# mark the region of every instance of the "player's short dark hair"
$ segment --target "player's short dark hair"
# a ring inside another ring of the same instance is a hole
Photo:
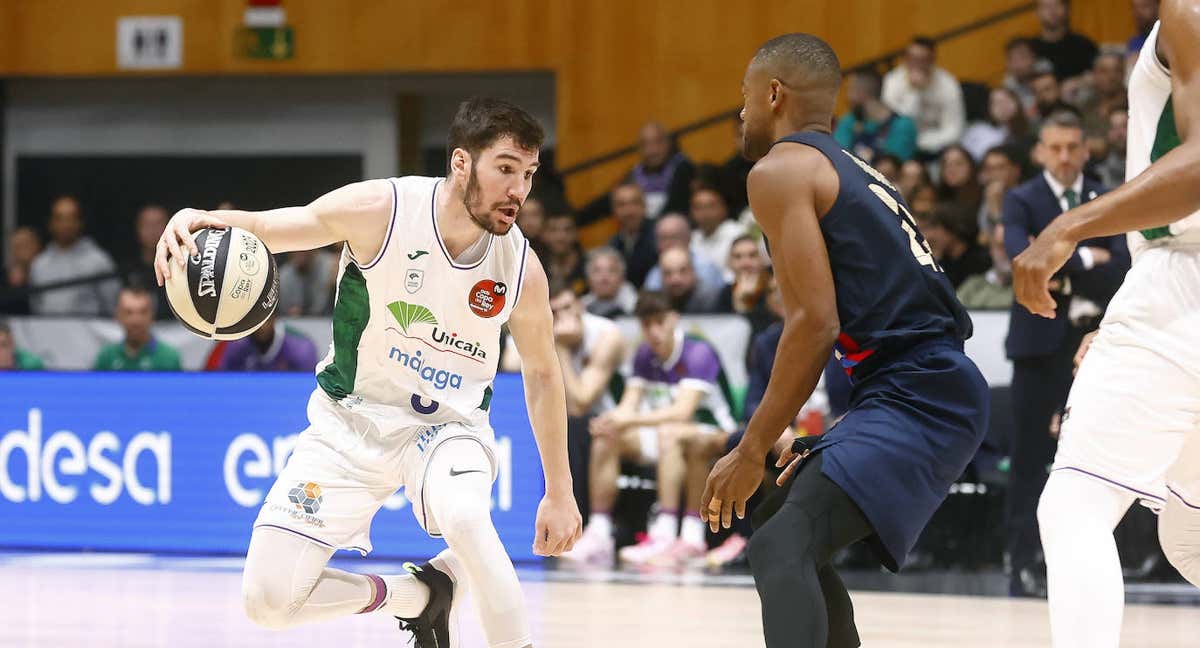
[[[639,296],[634,309],[634,314],[640,321],[644,322],[648,320],[655,319],[667,314],[676,311],[669,300],[664,293],[657,291],[642,291]]]
[[[12,335],[11,325],[7,319],[0,319],[0,334]]]
[[[767,66],[777,71],[784,69],[799,69],[808,80],[821,84],[826,84],[836,87],[841,84],[841,67],[836,54],[828,43],[815,35],[804,33],[789,33],[770,39],[759,48],[753,58],[755,64]]]
[[[447,141],[447,157],[450,158],[454,150],[460,148],[465,150],[474,158],[483,150],[505,136],[510,137],[518,147],[528,150],[539,150],[545,139],[544,129],[531,114],[512,103],[501,99],[486,97],[473,97],[460,104],[450,126]]]
[[[923,35],[917,35],[912,38],[909,45],[916,45],[924,47],[930,50],[931,52],[936,53],[936,41],[931,37]]]

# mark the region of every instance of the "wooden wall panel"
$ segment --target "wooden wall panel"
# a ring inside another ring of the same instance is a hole
[[[854,0],[787,2],[771,0],[513,0],[502,3],[475,0],[283,0],[296,36],[296,58],[281,62],[244,61],[234,58],[232,43],[246,0],[0,0],[0,75],[38,76],[127,74],[115,68],[115,23],[120,15],[173,14],[184,17],[184,68],[175,74],[311,74],[374,72],[438,72],[548,69],[556,72],[559,161],[563,167],[631,142],[640,124],[651,117],[675,127],[738,105],[740,80],[747,61],[761,41],[785,31],[810,31],[829,39],[845,65],[860,62],[902,45],[915,33],[939,33],[1022,3],[1018,0],[931,1],[925,0]],[[1029,12],[967,37],[945,43],[938,54],[941,64],[964,78],[997,81],[1003,68],[1003,43],[1013,35],[1035,33],[1038,23]],[[1075,26],[1101,40],[1124,40],[1132,29],[1127,0],[1093,0],[1075,3]],[[730,128],[724,123],[685,138],[684,147],[698,160],[719,160],[732,152]],[[587,198],[609,185],[632,161],[623,160],[571,179],[572,198]]]

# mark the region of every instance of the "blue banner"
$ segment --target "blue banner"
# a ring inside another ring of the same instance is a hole
[[[259,506],[307,423],[305,408],[316,381],[308,374],[2,373],[0,385],[0,547],[20,547],[177,552],[244,553]],[[500,375],[496,379],[490,417],[497,436],[498,479],[493,490],[493,521],[513,560],[531,560],[535,513],[544,489],[541,465],[527,415],[520,376]],[[415,520],[402,491],[388,500],[370,526],[375,557],[410,558],[433,555],[446,545],[427,536]]]

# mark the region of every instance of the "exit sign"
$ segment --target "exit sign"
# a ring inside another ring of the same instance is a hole
[[[285,60],[294,58],[294,35],[291,26],[279,27],[243,27],[238,30],[235,42],[235,50],[238,56],[252,59]]]

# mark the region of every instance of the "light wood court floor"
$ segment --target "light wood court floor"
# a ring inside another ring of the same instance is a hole
[[[317,647],[346,648],[408,645],[390,618],[377,615],[356,616],[281,632],[259,630],[243,617],[240,599],[240,560],[220,559],[159,560],[135,555],[80,556],[50,554],[0,558],[0,646],[7,648],[273,647],[288,648]],[[522,573],[538,648],[685,647],[692,648],[762,646],[758,601],[752,587],[652,583],[630,584],[599,577],[565,580]],[[927,648],[1011,648],[1049,645],[1045,601],[939,595],[853,592],[864,647]],[[1200,646],[1200,611],[1197,607],[1133,605],[1126,610],[1123,647],[1179,648]],[[464,647],[484,646],[480,634],[470,617]]]

